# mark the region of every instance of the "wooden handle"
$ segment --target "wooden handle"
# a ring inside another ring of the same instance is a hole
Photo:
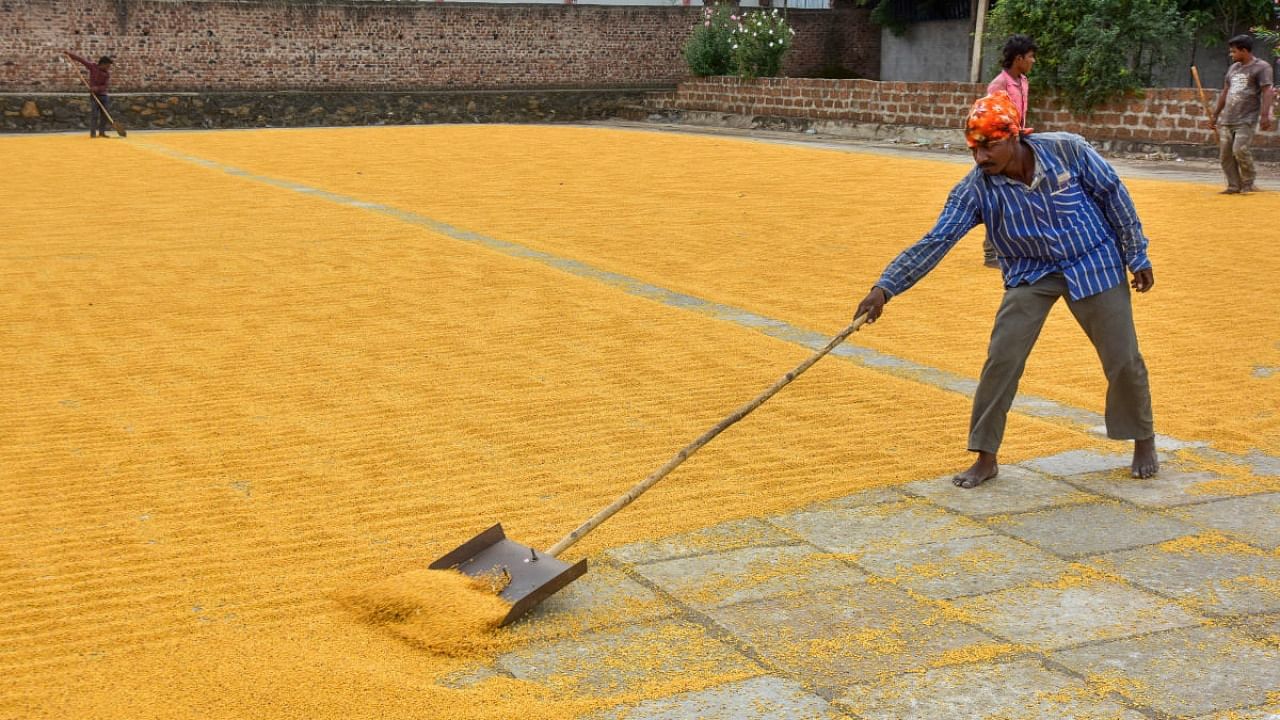
[[[1212,110],[1208,101],[1198,73],[1197,67],[1192,64],[1191,69],[1192,75],[1201,101],[1210,122],[1214,121]],[[1218,133],[1215,127],[1214,132],[1215,139],[1218,139]]]
[[[77,77],[86,88],[95,102],[104,114],[110,124],[116,126],[115,122],[106,108],[101,101],[93,91],[91,86],[80,71],[80,70],[73,65],[72,68]],[[69,64],[72,62],[63,55],[62,58]],[[117,126],[117,132],[120,130]]]
[[[867,321],[866,314],[856,317],[851,324],[830,340],[827,345],[778,380],[761,394],[732,413],[680,451],[664,465],[605,508],[567,535],[545,553],[554,558],[584,537],[588,533],[636,499],[723,431],[749,414],[840,344]]]

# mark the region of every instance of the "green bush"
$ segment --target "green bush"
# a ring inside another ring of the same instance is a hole
[[[737,19],[728,5],[704,6],[703,18],[694,28],[684,47],[684,56],[691,73],[696,76],[708,76],[732,74],[736,68],[732,47],[732,37],[737,24]]]
[[[1190,28],[1179,12],[1178,0],[1001,0],[991,10],[987,34],[997,41],[1015,33],[1030,34],[1038,44],[1033,78],[1037,85],[1055,89],[1075,111],[1088,111],[1108,101],[1151,85],[1153,67],[1164,59],[1166,49],[1190,37]]]
[[[742,78],[773,77],[780,73],[783,57],[790,47],[795,33],[777,9],[752,11],[743,16],[736,26],[732,35],[732,49],[738,73]]]

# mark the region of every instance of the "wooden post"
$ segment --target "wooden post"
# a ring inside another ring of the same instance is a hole
[[[982,47],[985,30],[985,23],[988,0],[976,0],[977,4],[970,76],[969,81],[975,83],[980,81],[981,73]]]

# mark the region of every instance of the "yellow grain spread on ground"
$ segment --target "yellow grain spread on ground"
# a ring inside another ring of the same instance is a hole
[[[1228,554],[1262,556],[1266,554],[1262,550],[1230,538],[1218,532],[1206,532],[1198,534],[1186,536],[1158,544],[1159,549],[1166,552],[1182,554],[1217,555]]]
[[[1197,483],[1189,488],[1188,492],[1192,494],[1217,494],[1232,496],[1271,492],[1280,492],[1280,476],[1268,475],[1255,475],[1251,467],[1245,463],[1199,457],[1187,450],[1180,450],[1177,455],[1182,464],[1188,468],[1211,473],[1217,477]],[[1271,399],[1276,402],[1274,394]]]
[[[988,643],[968,646],[945,651],[940,658],[932,663],[931,667],[940,667],[965,663],[990,661],[1000,659],[1030,650],[1028,646],[1011,643]]]
[[[498,608],[475,608],[473,629],[428,653],[430,629],[412,625],[430,606],[424,565],[498,520],[520,542],[544,549],[809,354],[809,350],[380,215],[162,156],[144,146],[159,145],[403,210],[803,326],[834,333],[889,257],[926,229],[963,166],[711,139],[561,127],[422,127],[315,131],[145,134],[94,144],[79,136],[0,137],[5,161],[28,171],[0,176],[6,242],[0,248],[0,394],[0,538],[0,716],[123,718],[358,717],[559,718],[754,674],[754,668],[716,668],[713,643],[687,639],[691,674],[596,694],[497,677],[460,690],[437,683],[506,649],[583,631],[572,619],[493,635],[485,620]],[[822,363],[568,553],[576,559],[624,543],[786,510],[879,486],[938,476],[962,466],[969,407],[965,398],[833,359]],[[1230,283],[1245,265],[1265,278],[1279,261],[1230,223],[1203,223],[1229,209],[1208,187],[1131,183],[1154,239],[1158,286],[1137,308],[1163,432],[1276,451],[1275,381],[1254,369],[1280,365],[1280,322],[1255,287]],[[972,237],[918,289],[892,302],[890,316],[852,341],[972,377],[978,371],[999,289]],[[1059,309],[1029,367],[1025,390],[1099,409],[1103,383],[1091,349]],[[1002,459],[1007,463],[1070,449],[1115,448],[1058,423],[1012,415]],[[1245,198],[1259,217],[1280,200],[1269,194]],[[902,203],[904,175],[920,202]],[[651,648],[641,643],[620,657],[639,659]],[[1232,317],[1218,321],[1228,286]]]
[[[1144,683],[1112,671],[1086,674],[1084,685],[1070,687],[1058,691],[1039,694],[1039,699],[1046,701],[1065,704],[1080,701],[1095,701],[1102,700],[1113,694],[1121,695],[1136,703],[1146,704],[1150,702],[1151,688]]]
[[[463,127],[310,132],[165,135],[164,143],[227,163],[417,210],[437,219],[575,258],[668,287],[834,333],[892,256],[931,229],[950,186],[968,171],[969,165],[699,137],[663,136],[604,129]],[[1280,254],[1262,251],[1266,243],[1231,219],[1280,213],[1280,192],[1239,197],[1217,196],[1218,186],[1129,178],[1128,186],[1149,235],[1157,285],[1151,293],[1134,299],[1141,344],[1150,368],[1158,430],[1174,436],[1209,439],[1226,450],[1280,452],[1280,321],[1267,283],[1239,283],[1241,267],[1262,278],[1280,274]],[[980,370],[1001,289],[997,270],[980,271],[980,229],[967,238],[924,282],[890,304],[885,319],[856,342],[971,377]],[[1105,395],[1096,354],[1061,303],[1052,314],[1028,363],[1022,390],[1100,411]],[[345,143],[361,147],[360,164],[332,149]]]
[[[368,587],[340,592],[337,597],[368,624],[383,628],[430,653],[454,657],[471,657],[493,653],[505,644],[508,636],[498,632],[499,626],[511,607],[498,597],[490,583],[453,571],[415,570],[376,583]]]

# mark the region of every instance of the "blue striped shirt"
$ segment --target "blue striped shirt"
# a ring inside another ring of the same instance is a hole
[[[985,224],[987,237],[997,251],[1006,288],[1032,283],[1055,271],[1064,274],[1072,300],[1103,292],[1126,280],[1125,268],[1134,273],[1152,266],[1147,255],[1148,243],[1130,197],[1113,168],[1079,135],[1064,133],[1038,133],[1021,139],[1035,152],[1036,166],[1030,186],[1002,175],[989,176],[976,166],[951,192],[934,229],[892,261],[876,284],[893,296],[906,291],[933,269],[958,241],[979,223]]]

